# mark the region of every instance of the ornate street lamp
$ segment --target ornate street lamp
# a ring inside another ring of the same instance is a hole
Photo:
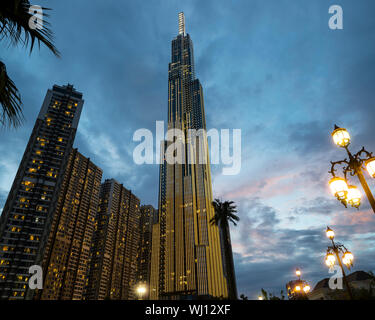
[[[375,157],[373,157],[371,158],[367,160],[366,159],[365,165],[367,170],[372,177],[375,178]]]
[[[298,267],[296,270],[296,274],[300,280],[301,272],[299,268]]]
[[[307,283],[303,288],[303,289],[305,293],[305,294],[309,293],[311,288],[310,287]]]
[[[291,300],[303,299],[307,299],[307,293],[309,293],[311,288],[310,287],[306,280],[301,280],[301,270],[297,267],[295,274],[297,275],[298,279],[299,280],[293,280],[289,282],[286,286],[288,297]]]
[[[331,268],[332,267],[335,265],[336,260],[335,255],[329,252],[328,251],[325,259],[325,261],[326,265]]]
[[[343,128],[340,128],[335,125],[335,128],[333,132],[332,133],[332,137],[334,141],[334,143],[340,147],[346,147],[350,144],[351,140],[350,136],[347,130]]]
[[[344,263],[349,271],[353,264],[354,256],[343,244],[337,243],[334,240],[335,234],[331,228],[327,227],[326,236],[332,241],[332,245],[328,247],[325,259],[325,262],[328,267],[331,268],[335,265],[336,257],[342,271],[343,279],[350,299],[353,299],[352,292],[348,282],[346,276],[343,266]],[[343,256],[340,258],[340,254]]]
[[[361,202],[361,193],[357,187],[355,186],[348,186],[347,202],[353,207],[357,208],[360,206]]]
[[[367,170],[371,177],[375,178],[375,158],[371,152],[366,151],[364,147],[354,155],[349,151],[348,147],[351,141],[350,135],[346,129],[335,126],[334,130],[332,133],[332,137],[335,144],[340,147],[344,148],[347,152],[349,159],[346,159],[334,162],[331,161],[331,170],[329,171],[332,175],[332,178],[329,183],[330,188],[333,195],[346,207],[348,204],[355,208],[359,208],[361,201],[361,194],[357,187],[348,184],[348,178],[347,180],[348,173],[352,176],[357,176],[365,192],[369,202],[375,214],[375,200],[366,181],[362,171],[363,169]],[[335,171],[336,173],[335,165],[343,165],[343,172],[344,178],[336,176]]]
[[[332,194],[340,201],[346,201],[349,190],[346,180],[343,178],[338,177],[334,177],[330,180],[329,184]]]
[[[145,294],[147,290],[145,285],[144,284],[140,284],[137,288],[136,290],[139,297],[139,300],[142,300],[143,295]]]

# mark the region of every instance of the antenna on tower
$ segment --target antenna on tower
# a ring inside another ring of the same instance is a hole
[[[179,15],[179,34],[181,34],[185,36],[186,35],[185,30],[185,17],[183,12],[180,12]]]

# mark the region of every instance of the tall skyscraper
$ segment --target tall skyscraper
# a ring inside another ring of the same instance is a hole
[[[151,261],[152,237],[152,228],[153,224],[157,211],[152,205],[143,205],[140,209],[140,228],[139,226],[140,234],[140,243],[138,251],[138,273],[137,279],[138,283],[145,283],[148,288],[150,283]],[[142,298],[149,299],[149,290],[147,290],[146,295]]]
[[[166,177],[167,163],[165,158],[164,151],[167,147],[167,141],[162,141],[161,146],[161,158],[159,176],[159,187],[158,210],[153,222],[152,231],[151,267],[149,295],[151,300],[159,299],[159,292],[164,292],[165,282],[165,249],[166,221]]]
[[[31,299],[36,291],[28,288],[29,266],[36,265],[41,266],[52,223],[65,170],[73,144],[83,104],[82,93],[77,92],[72,85],[62,86],[54,85],[52,89],[48,90],[31,135],[5,205],[0,220],[0,299]]]
[[[172,42],[171,61],[169,65],[168,106],[168,129],[180,129],[185,135],[182,142],[183,154],[183,163],[168,164],[162,164],[160,168],[165,171],[160,174],[159,213],[159,222],[154,226],[153,237],[159,233],[160,245],[160,252],[151,254],[159,266],[160,273],[156,276],[154,268],[151,277],[151,298],[168,299],[215,298],[228,296],[226,279],[224,275],[219,233],[218,227],[210,224],[210,220],[214,215],[212,204],[212,187],[207,142],[207,138],[203,136],[203,144],[199,143],[198,137],[189,139],[188,129],[206,129],[203,95],[202,87],[199,80],[195,78],[193,46],[190,36],[186,33],[184,13],[179,13],[179,34]],[[160,204],[165,207],[165,217],[160,209]],[[173,141],[167,141],[166,146],[166,152]],[[165,200],[160,200],[160,196],[165,193]],[[205,159],[205,163],[199,162],[198,158]],[[189,159],[195,159],[193,164]]]
[[[107,179],[101,186],[99,207],[96,222],[96,229],[93,240],[91,270],[90,269],[88,299],[100,300],[102,299],[125,300],[136,298],[135,286],[137,281],[137,274],[138,250],[140,235],[139,229],[140,209],[140,203],[139,199],[122,185],[113,179]]]
[[[44,284],[39,296],[42,299],[61,300],[83,300],[88,286],[88,281],[91,253],[91,247],[95,224],[96,215],[99,203],[99,196],[102,174],[102,170],[75,149],[72,150],[67,166],[53,219],[51,231],[48,240],[43,261]]]

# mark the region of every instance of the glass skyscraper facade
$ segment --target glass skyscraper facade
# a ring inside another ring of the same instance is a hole
[[[202,85],[195,77],[193,45],[190,35],[185,33],[185,20],[184,13],[179,13],[179,35],[172,41],[171,60],[169,65],[168,88],[168,129],[178,129],[184,133],[183,141],[180,141],[183,149],[183,162],[172,164],[166,162],[164,157],[160,169],[159,216],[158,222],[154,225],[153,239],[160,238],[158,254],[152,252],[153,260],[151,274],[150,296],[154,299],[187,299],[228,297],[227,285],[223,270],[222,253],[218,227],[209,223],[215,213],[212,206],[212,188],[207,141],[207,137],[203,135],[203,140],[188,137],[188,129],[198,130],[206,128]],[[161,144],[166,152],[175,140]],[[200,162],[200,158],[205,159],[204,163]]]

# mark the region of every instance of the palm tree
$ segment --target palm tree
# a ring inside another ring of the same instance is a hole
[[[241,301],[242,300],[248,300],[248,297],[246,295],[242,294],[240,296]]]
[[[215,199],[212,203],[215,211],[215,215],[210,221],[211,225],[216,225],[219,227],[222,246],[224,253],[224,260],[225,270],[227,278],[229,298],[233,300],[237,298],[237,291],[233,258],[232,248],[230,235],[229,222],[231,222],[236,226],[240,218],[234,214],[237,212],[237,211],[233,201],[227,201],[223,202],[219,199]]]
[[[262,288],[261,289],[262,295],[260,296],[264,299],[262,300],[285,300],[285,297],[284,292],[282,289],[280,292],[280,297],[277,296],[272,293],[269,293]]]
[[[29,12],[30,4],[29,0],[1,0],[0,5],[0,40],[5,40],[11,45],[21,44],[25,46],[30,46],[30,54],[32,51],[37,40],[39,47],[41,42],[58,57],[61,56],[53,44],[53,34],[49,27],[49,23],[44,18],[49,16],[43,13],[43,25],[41,28],[34,28],[30,27],[29,22],[33,18],[33,14]],[[0,125],[5,126],[16,127],[23,121],[22,106],[22,102],[20,94],[15,84],[9,77],[4,63],[0,59],[0,102],[2,109],[0,112]],[[42,8],[43,12],[50,9]]]

